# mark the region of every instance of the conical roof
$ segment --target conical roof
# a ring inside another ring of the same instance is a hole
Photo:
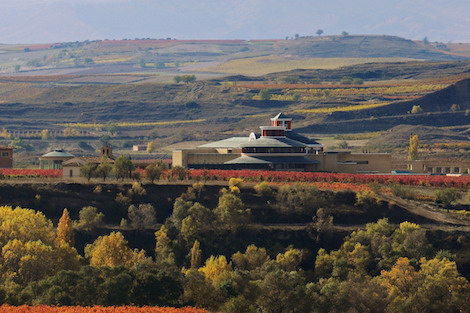
[[[56,149],[52,151],[43,155],[42,154],[42,158],[58,158],[56,157],[72,158],[75,156],[61,149]]]
[[[287,119],[292,119],[290,118],[283,113],[281,111],[280,113],[276,115],[276,116],[271,119],[272,120]]]

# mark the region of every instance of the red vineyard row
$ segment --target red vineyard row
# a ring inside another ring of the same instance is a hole
[[[371,183],[386,184],[398,184],[420,186],[445,187],[466,188],[470,187],[470,176],[442,176],[420,175],[378,175],[356,174],[334,173],[291,172],[260,171],[250,170],[189,170],[189,178],[203,180],[227,180],[233,177],[238,177],[250,182],[259,182],[263,181],[274,182],[315,182],[334,183],[357,184],[367,184]]]
[[[1,169],[0,172],[3,175],[7,177],[14,178],[16,177],[21,178],[25,178],[23,177],[30,178],[38,177],[47,178],[58,178],[62,177],[62,170],[54,169],[48,169],[50,170],[42,169]]]
[[[18,307],[6,305],[2,305],[0,308],[0,313],[207,313],[207,311],[202,309],[192,308],[189,307],[185,308],[152,307],[137,307],[133,306],[113,307],[105,307],[99,306],[87,307],[69,306],[63,307],[47,306],[43,305],[35,306],[18,306]]]

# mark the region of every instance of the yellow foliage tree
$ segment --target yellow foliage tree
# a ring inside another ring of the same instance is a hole
[[[132,250],[127,246],[127,242],[121,232],[113,232],[107,236],[101,236],[92,244],[87,245],[85,249],[85,256],[89,258],[91,266],[100,267],[116,267],[121,266],[132,267],[146,260],[144,250]]]
[[[23,242],[41,240],[44,244],[53,245],[55,239],[55,235],[52,223],[41,212],[37,212],[33,210],[20,208],[18,207],[14,209],[9,206],[0,206],[0,248],[7,244],[8,241],[15,239],[19,240]]]
[[[197,269],[201,266],[202,258],[202,252],[200,248],[200,242],[197,240],[195,240],[193,246],[191,250],[191,269]]]
[[[278,263],[281,267],[283,269],[286,271],[293,271],[297,270],[303,258],[303,253],[301,250],[294,248],[290,248],[284,253],[278,254],[276,257],[276,263]]]
[[[58,224],[57,231],[57,239],[61,242],[63,242],[71,246],[74,246],[74,240],[73,225],[67,209],[64,209],[61,217]]]
[[[0,247],[1,251],[0,258],[0,273],[4,279],[9,279],[21,284],[40,279],[52,274],[62,269],[76,270],[80,266],[79,262],[80,258],[76,250],[57,238],[50,220],[46,219],[43,214],[29,209],[17,208],[13,209],[9,206],[0,207]]]
[[[198,270],[205,274],[206,279],[207,279],[213,282],[217,280],[221,276],[227,272],[228,272],[232,271],[232,267],[231,263],[228,263],[226,257],[222,255],[223,256],[212,256],[208,259],[206,260],[205,264],[206,265]]]
[[[381,285],[385,286],[388,292],[388,298],[389,304],[386,312],[468,312],[470,308],[468,300],[470,293],[470,285],[468,281],[458,273],[455,262],[449,260],[445,258],[427,260],[423,257],[420,261],[420,270],[416,271],[407,258],[399,258],[394,266],[388,271],[382,271],[380,276],[377,279]]]
[[[419,136],[416,134],[410,136],[409,146],[408,151],[408,160],[411,161],[416,160],[418,156],[418,150],[419,140]]]

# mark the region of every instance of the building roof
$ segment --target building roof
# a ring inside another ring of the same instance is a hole
[[[231,137],[231,138],[209,143],[198,146],[198,148],[239,148],[241,145],[249,142],[249,137]]]
[[[255,140],[241,145],[240,147],[244,148],[249,147],[268,147],[272,148],[279,147],[305,147],[307,146],[303,143],[286,137],[262,137],[260,138]]]
[[[321,145],[321,144],[314,140],[302,135],[297,133],[293,131],[289,131],[291,132],[286,132],[286,136],[291,139],[301,142],[308,145]]]
[[[284,114],[285,113],[280,112],[280,113],[276,115],[276,116],[271,119],[271,120],[286,119],[290,119],[289,117]]]
[[[0,149],[3,150],[13,150],[13,148],[11,147],[6,146],[2,145],[0,145]]]
[[[41,156],[41,158],[72,158],[75,156],[61,149],[56,149],[52,151]]]
[[[75,157],[61,163],[66,167],[80,167],[85,164],[87,163],[91,163],[100,164],[104,161],[102,157]],[[108,157],[107,156],[106,160],[109,164],[113,164],[114,160]]]
[[[320,162],[306,157],[298,156],[260,156],[254,157],[245,155],[226,162],[223,164],[317,164]]]

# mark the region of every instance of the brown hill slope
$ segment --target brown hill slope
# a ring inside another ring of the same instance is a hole
[[[370,109],[347,112],[334,112],[327,116],[322,123],[305,127],[300,131],[305,132],[323,132],[327,133],[348,132],[357,132],[385,130],[401,124],[416,125],[441,126],[466,125],[470,124],[470,116],[466,112],[470,107],[470,79],[466,79],[439,91],[427,95],[421,98],[412,101],[396,102],[386,106]],[[411,114],[413,106],[419,106],[423,111],[419,113]]]

